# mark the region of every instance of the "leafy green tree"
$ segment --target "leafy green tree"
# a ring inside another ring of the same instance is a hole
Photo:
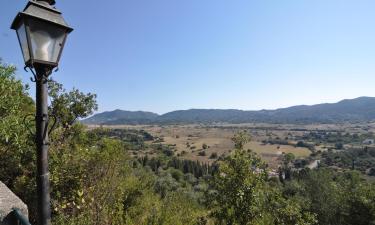
[[[174,179],[170,173],[163,173],[163,175],[158,178],[155,183],[155,192],[161,195],[162,198],[166,197],[169,192],[171,192],[175,191],[179,187],[179,183]]]
[[[15,184],[18,177],[28,173],[29,169],[33,167],[33,159],[35,155],[32,151],[34,149],[29,145],[32,145],[32,136],[28,133],[23,121],[26,116],[34,112],[33,101],[27,93],[28,87],[23,85],[21,81],[15,77],[16,67],[4,64],[0,61],[0,153],[1,157],[0,164],[0,180],[12,188]]]
[[[344,204],[343,195],[341,187],[332,180],[333,176],[332,172],[328,170],[317,170],[309,173],[305,176],[302,184],[301,189],[297,189],[296,191],[306,196],[308,200],[305,202],[309,203],[309,211],[314,212],[317,216],[319,224],[327,224],[325,225],[333,224],[343,224],[342,217],[343,208]]]
[[[214,177],[213,183],[211,184],[214,191],[211,193],[212,203],[212,216],[217,219],[219,224],[240,224],[242,225],[253,224],[312,224],[316,223],[314,215],[307,212],[303,212],[299,203],[294,201],[285,199],[279,190],[271,187],[268,183],[268,175],[266,170],[266,166],[256,154],[249,150],[244,150],[243,147],[250,138],[246,136],[246,132],[241,132],[233,138],[236,148],[234,152],[223,160],[219,165],[219,171]]]
[[[362,180],[358,172],[342,172],[338,173],[333,170],[325,168],[301,171],[299,175],[293,180],[284,183],[283,190],[283,195],[290,199],[295,199],[302,203],[303,210],[311,212],[315,214],[319,225],[337,225],[346,224],[354,225],[375,224],[375,213],[374,208],[375,204],[375,187],[373,183]]]
[[[53,80],[49,80],[48,84],[49,90],[49,94],[51,101],[50,110],[51,114],[56,116],[61,126],[66,129],[76,122],[77,119],[86,117],[92,114],[98,108],[96,100],[96,94],[88,93],[86,94],[81,92],[75,88],[68,92],[64,89],[62,85],[57,82]]]
[[[284,182],[284,178],[286,180],[290,180],[292,175],[292,164],[295,159],[295,155],[292,153],[286,153],[288,154],[283,154],[282,160],[282,164],[279,168],[279,178],[281,182]]]
[[[232,139],[233,143],[234,141],[235,149],[243,150],[246,143],[250,142],[251,141],[251,137],[248,135],[247,131],[243,131],[236,133]]]
[[[255,169],[255,168],[259,168],[261,164],[260,160],[256,158],[253,154],[249,154],[245,151],[237,149],[232,155],[227,157],[219,166],[219,173],[215,176],[215,180],[213,185],[216,192],[214,196],[213,216],[223,223],[232,224],[248,224],[261,216],[262,212],[262,208],[265,203],[265,194],[264,192],[266,175],[265,171],[260,171],[259,175]]]
[[[21,82],[15,75],[16,67],[4,64],[0,61],[0,153],[1,157],[0,164],[0,180],[3,182],[25,202],[30,206],[30,214],[33,215],[33,208],[36,208],[35,201],[36,191],[35,178],[35,150],[32,135],[27,131],[27,127],[33,127],[33,122],[26,126],[23,120],[27,117],[26,121],[33,120],[34,106],[33,101],[27,92],[29,88]]]

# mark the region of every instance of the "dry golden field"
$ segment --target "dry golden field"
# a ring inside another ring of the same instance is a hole
[[[154,136],[161,139],[163,144],[175,146],[176,151],[175,154],[184,159],[197,160],[203,162],[210,163],[216,160],[209,157],[215,152],[218,156],[229,154],[234,146],[231,140],[234,134],[242,130],[246,130],[251,135],[252,139],[245,147],[252,150],[258,154],[263,160],[269,164],[271,168],[276,168],[280,161],[280,156],[284,153],[292,153],[298,158],[308,157],[311,153],[309,149],[301,147],[295,147],[291,145],[277,145],[263,144],[262,141],[271,138],[278,138],[282,139],[289,137],[289,143],[297,142],[295,138],[300,136],[307,132],[318,130],[347,132],[356,133],[361,133],[371,131],[375,131],[375,124],[343,124],[339,125],[331,124],[303,125],[281,124],[236,124],[198,125],[195,124],[191,125],[163,125],[111,126],[106,127],[112,128],[145,130]],[[329,146],[316,146],[316,149],[323,151]],[[198,154],[203,151],[205,152],[204,157]],[[206,149],[202,149],[204,145],[208,145]]]
[[[283,152],[288,153],[292,153],[299,157],[305,157],[309,156],[311,152],[306,148],[298,148],[287,145],[277,146],[279,145],[265,145],[260,141],[266,139],[267,135],[282,136],[287,134],[287,132],[275,131],[271,132],[271,128],[259,129],[254,130],[243,126],[228,126],[210,127],[198,125],[174,125],[170,126],[111,126],[111,128],[136,129],[142,129],[147,131],[155,137],[161,138],[164,144],[174,145],[176,149],[176,155],[183,159],[196,160],[208,163],[215,161],[215,159],[210,158],[213,153],[215,153],[219,156],[228,154],[232,150],[234,146],[231,140],[234,134],[242,130],[247,129],[253,140],[245,146],[247,149],[251,149],[257,153],[271,166],[277,166],[279,157]],[[205,156],[200,156],[199,152],[203,151],[203,146],[207,144],[207,149],[205,149]]]

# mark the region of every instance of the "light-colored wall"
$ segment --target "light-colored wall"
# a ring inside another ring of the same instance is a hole
[[[12,214],[13,208],[18,208],[27,218],[28,216],[28,211],[27,207],[7,186],[1,182],[0,183],[0,225],[14,225],[16,224]]]

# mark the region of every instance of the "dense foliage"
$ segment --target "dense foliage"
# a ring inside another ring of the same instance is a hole
[[[361,144],[364,140],[368,139],[372,139],[375,137],[374,136],[371,132],[367,133],[360,134],[354,133],[353,134],[349,133],[333,132],[320,131],[317,131],[313,132],[309,132],[304,134],[302,138],[304,140],[316,143],[329,143],[334,144],[338,143],[345,144]]]
[[[345,151],[332,151],[323,152],[322,155],[321,165],[329,167],[337,167],[341,169],[347,169],[358,170],[365,174],[367,174],[371,176],[375,176],[375,148],[371,147],[365,147],[361,148],[352,148]]]
[[[217,162],[211,165],[187,160],[183,160],[174,155],[173,147],[159,143],[147,132],[130,130],[126,131],[99,129],[90,130],[75,121],[92,113],[97,108],[95,95],[82,93],[76,89],[65,91],[59,83],[50,81],[51,106],[49,111],[57,116],[59,124],[51,137],[53,141],[50,148],[51,193],[53,209],[53,223],[60,225],[85,225],[89,224],[108,225],[130,224],[201,225],[208,224],[255,225],[306,225],[310,224],[329,225],[349,224],[356,225],[375,224],[375,187],[373,183],[363,180],[357,172],[337,172],[327,168],[291,170],[295,159],[292,155],[285,154],[280,171],[281,177],[270,177],[267,167],[255,153],[243,148],[250,138],[244,131],[233,137],[234,149],[229,156],[217,158]],[[25,131],[26,127],[22,122],[25,116],[34,112],[33,102],[27,93],[27,89],[15,76],[15,68],[0,63],[0,180],[8,185],[29,207],[31,222],[35,223],[36,214],[35,171],[35,149],[32,135]],[[156,152],[152,155],[133,155],[134,150],[138,152],[144,147],[146,141],[154,142],[148,146]]]
[[[219,170],[212,182],[212,190],[211,194],[212,198],[211,204],[212,208],[212,215],[216,218],[219,224],[265,224],[315,224],[316,220],[314,214],[302,210],[302,206],[299,202],[288,199],[283,196],[279,187],[273,187],[269,181],[265,164],[250,150],[244,151],[243,146],[248,140],[246,133],[242,132],[237,135],[233,138],[235,143],[236,148],[233,154],[227,157],[220,163]]]
[[[25,132],[26,128],[23,122],[24,118],[34,112],[33,101],[27,94],[28,87],[23,85],[20,80],[15,79],[15,75],[16,67],[5,65],[0,62],[0,154],[1,158],[0,163],[0,180],[8,185],[11,185],[17,182],[20,176],[33,169],[34,156],[33,151],[31,138],[28,132]]]

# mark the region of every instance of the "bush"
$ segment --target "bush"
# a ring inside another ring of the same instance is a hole
[[[313,145],[306,143],[302,141],[298,141],[296,145],[294,146],[297,147],[303,147],[307,148],[311,151],[314,151],[315,149],[315,147]]]
[[[371,168],[369,171],[369,174],[367,175],[371,176],[375,176],[375,168]]]
[[[296,147],[304,147],[307,145],[302,141],[298,141],[296,145]]]
[[[336,143],[335,146],[335,148],[339,150],[343,149],[343,147],[344,147],[342,143]]]
[[[206,156],[206,152],[205,151],[201,151],[197,154],[200,156]]]
[[[218,158],[218,154],[215,152],[210,155],[210,159],[214,159]]]

